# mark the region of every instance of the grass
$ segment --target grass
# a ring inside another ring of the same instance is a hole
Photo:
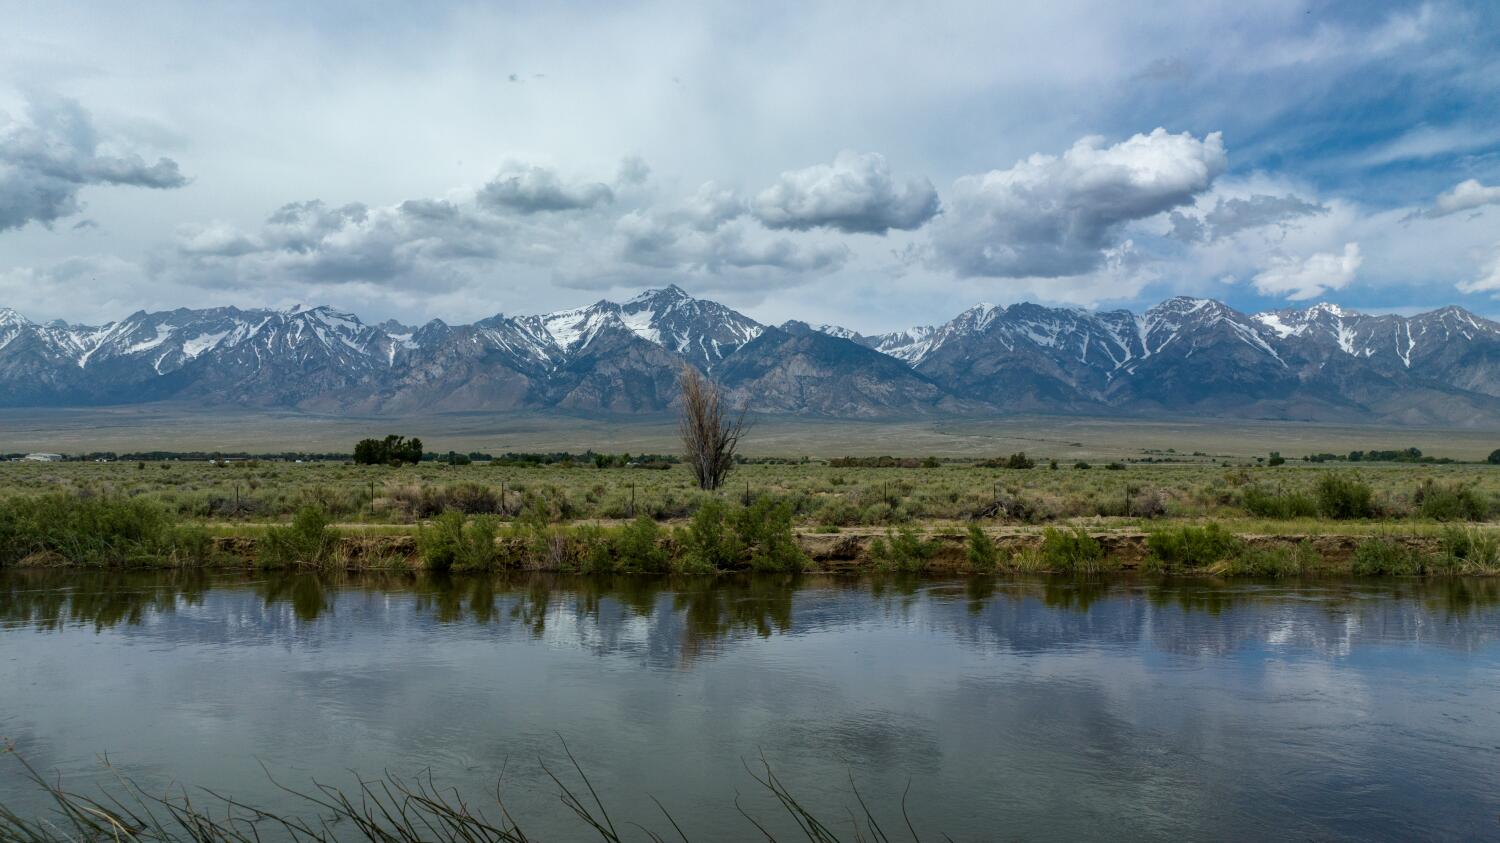
[[[1298,577],[1315,572],[1321,566],[1321,559],[1306,542],[1292,547],[1247,547],[1237,554],[1221,561],[1206,570],[1212,574],[1229,577],[1280,578]]]
[[[1099,542],[1081,527],[1075,527],[1070,530],[1048,528],[1044,531],[1038,554],[1038,561],[1045,569],[1052,572],[1093,574],[1101,572],[1108,567],[1103,549]]]
[[[156,502],[135,497],[50,494],[7,500],[0,504],[0,565],[39,560],[91,566],[125,566],[135,564],[179,564],[207,558],[211,544],[206,532],[183,525]]]
[[[1430,522],[1485,519],[1500,496],[1500,468],[1484,465],[1286,465],[1275,468],[1199,463],[1127,464],[1118,471],[983,468],[976,462],[945,462],[933,468],[836,468],[826,464],[738,466],[730,484],[737,498],[747,485],[752,497],[769,496],[791,505],[795,524],[845,528],[982,519],[1043,525],[1080,519],[1325,519]],[[689,518],[705,498],[682,465],[666,470],[551,466],[423,465],[397,468],[331,463],[161,463],[130,463],[0,464],[0,500],[68,492],[99,497],[141,498],[154,502],[179,520],[208,525],[254,526],[287,522],[302,508],[315,505],[339,525],[413,525],[451,509],[470,515],[542,517],[553,524],[584,520],[629,520],[643,512],[662,522]]]
[[[667,470],[550,466],[430,465],[400,467],[282,463],[0,464],[0,563],[121,565],[197,564],[219,547],[253,547],[256,564],[341,566],[357,551],[360,567],[381,554],[438,569],[509,567],[572,571],[791,571],[808,567],[806,533],[842,534],[860,547],[860,560],[896,571],[965,565],[974,570],[1007,570],[1068,571],[1112,566],[1113,561],[1048,551],[1047,528],[1070,534],[1079,526],[1096,536],[1139,530],[1192,543],[1205,536],[1189,531],[1218,529],[1238,537],[1406,534],[1440,539],[1448,525],[1468,523],[1486,531],[1500,493],[1500,467],[1484,465],[1220,465],[1203,457],[1180,463],[1125,463],[1116,471],[1051,470],[1049,458],[1032,468],[984,468],[975,461],[914,460],[899,468],[836,467],[825,463],[740,465],[724,497],[700,493],[681,465]],[[935,560],[926,546],[931,534],[964,534],[972,526],[1017,536],[990,549],[972,540]],[[1151,548],[1149,567],[1167,570],[1203,569],[1202,548]],[[494,530],[494,552],[478,533]],[[1456,568],[1488,569],[1483,560]]]
[[[1153,568],[1157,570],[1190,569],[1207,567],[1238,555],[1242,551],[1243,542],[1220,525],[1212,522],[1202,526],[1187,525],[1153,530],[1146,539]]]
[[[0,843],[72,843],[76,841],[115,841],[119,843],[167,843],[213,841],[248,843],[268,838],[298,841],[434,841],[438,843],[524,843],[533,839],[507,809],[498,786],[488,810],[424,774],[408,779],[388,772],[376,779],[357,775],[350,791],[318,782],[300,790],[268,777],[292,801],[306,805],[302,814],[244,803],[233,796],[179,787],[158,796],[112,768],[115,783],[92,796],[74,792],[35,769],[6,745],[3,754],[10,755],[20,769],[18,775],[49,797],[53,809],[45,816],[25,817],[0,804]],[[642,833],[652,840],[691,838],[662,803],[651,797],[660,813],[660,829],[615,824],[604,801],[565,742],[562,746],[570,770],[556,771],[542,760],[543,773],[557,789],[562,809],[577,821],[575,839],[595,839],[615,843]],[[804,806],[762,757],[758,769],[745,765],[753,781],[777,802],[800,839],[830,843],[844,839],[837,830],[847,828],[851,841],[884,841],[890,839],[851,777],[850,792],[857,809],[835,819],[820,818]],[[732,805],[746,833],[773,839],[770,819],[750,814],[736,797]],[[905,830],[919,840],[903,800],[879,802],[883,808],[898,803]]]
[[[426,569],[438,573],[445,573],[454,570],[491,570],[497,565],[499,555],[496,543],[498,523],[493,516],[476,516],[471,518],[456,510],[449,510],[441,513],[428,524],[420,528],[417,535],[417,545]]]
[[[993,539],[978,524],[971,524],[968,529],[966,544],[966,557],[971,569],[981,573],[993,572],[1001,562],[1001,551]]]
[[[319,507],[310,505],[299,509],[288,526],[266,529],[259,548],[258,560],[268,565],[322,565],[331,561],[338,543],[338,532],[330,527],[329,515]]]
[[[936,551],[935,544],[924,538],[913,528],[905,526],[888,530],[884,537],[877,537],[871,542],[869,554],[876,567],[882,570],[914,573],[923,571]]]

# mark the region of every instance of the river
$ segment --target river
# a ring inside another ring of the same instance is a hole
[[[629,821],[668,831],[654,796],[694,840],[761,839],[734,804],[782,830],[789,821],[752,776],[765,762],[804,805],[839,829],[861,793],[889,834],[905,830],[900,801],[924,839],[1235,838],[1395,839],[1500,836],[1500,580],[1318,580],[1290,583],[1160,580],[833,578],[806,576],[688,578],[513,576],[433,578],[399,575],[143,573],[0,570],[0,731],[32,765],[86,793],[118,773],[157,793],[171,781],[294,812],[308,808],[271,782],[349,784],[352,774],[430,775],[482,805],[499,786],[509,812],[531,833],[548,840],[585,838],[540,765],[576,782],[563,750],[564,740],[627,838]],[[29,816],[46,808],[12,757],[0,757],[0,803]]]

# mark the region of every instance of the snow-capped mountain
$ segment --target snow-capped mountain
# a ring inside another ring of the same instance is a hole
[[[34,323],[12,310],[0,308],[0,407],[118,404],[158,401],[276,406],[331,412],[405,413],[453,410],[566,410],[574,412],[651,413],[670,409],[680,367],[694,365],[722,381],[735,397],[762,411],[870,417],[890,414],[1032,412],[1222,415],[1443,424],[1492,424],[1500,420],[1500,325],[1453,306],[1413,316],[1359,314],[1327,303],[1247,315],[1210,299],[1176,297],[1140,313],[1022,305],[976,305],[943,324],[869,336],[843,327],[792,322],[771,329],[723,305],[668,286],[629,299],[536,315],[496,315],[469,325],[364,323],[355,315],[324,307],[243,310],[231,307],[135,314],[101,326]]]

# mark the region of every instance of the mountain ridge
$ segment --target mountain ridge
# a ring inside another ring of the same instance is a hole
[[[1219,416],[1477,426],[1500,424],[1500,325],[1454,305],[1411,316],[1363,314],[1328,303],[1248,314],[1207,298],[1173,297],[1142,312],[1057,308],[1028,303],[975,305],[941,324],[868,336],[844,327],[790,322],[770,327],[719,303],[667,286],[631,297],[542,314],[493,316],[458,326],[435,319],[416,327],[391,319],[374,326],[333,307],[298,305],[282,309],[222,307],[133,313],[118,321],[95,326],[36,322],[0,306],[0,407],[132,404],[166,401],[366,412],[557,410],[625,415],[668,412],[674,405],[676,372],[689,364],[722,381],[735,401],[759,412],[862,418],[902,415],[1028,413]]]

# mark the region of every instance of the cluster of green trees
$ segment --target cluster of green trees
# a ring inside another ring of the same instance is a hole
[[[1439,464],[1449,464],[1455,462],[1452,458],[1425,456],[1419,448],[1411,447],[1405,449],[1393,450],[1354,450],[1345,455],[1326,453],[1309,454],[1303,458],[1306,462],[1317,463],[1336,461],[1361,462],[1381,462]],[[1500,449],[1490,455],[1489,462],[1500,463]]]
[[[420,463],[423,455],[423,446],[421,440],[415,437],[408,439],[403,436],[391,434],[382,439],[367,438],[358,442],[354,448],[353,459],[355,463],[368,465],[387,464],[395,465]]]

